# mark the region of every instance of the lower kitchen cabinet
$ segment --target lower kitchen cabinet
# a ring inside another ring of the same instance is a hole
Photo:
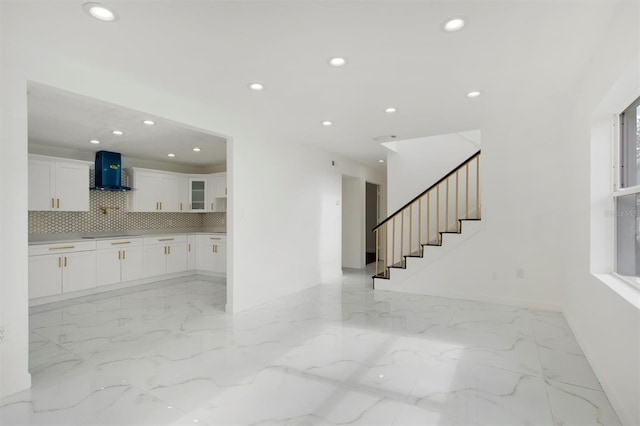
[[[195,235],[188,235],[187,258],[187,270],[196,270],[196,251],[197,241]]]
[[[90,289],[96,287],[96,264],[95,243],[80,242],[76,244],[66,244],[40,245],[29,248],[29,298],[36,298],[50,296],[80,290]]]
[[[41,256],[29,256],[29,298],[36,298],[54,295],[62,293],[62,282],[61,259],[60,255],[45,255]]]
[[[97,247],[97,285],[100,286],[136,280],[143,277],[143,257],[142,238],[127,240],[117,240],[99,241]]]
[[[226,237],[217,235],[197,235],[196,238],[197,242],[196,255],[196,269],[198,270],[219,273],[226,273]]]
[[[183,272],[187,270],[188,266],[188,244],[186,235],[178,235],[169,237],[144,237],[144,244],[143,260],[144,268],[144,276],[149,277],[172,273]]]
[[[133,237],[92,240],[81,240],[55,244],[30,244],[29,249],[29,298],[34,299],[114,284],[132,282],[164,275],[193,271],[211,272],[217,275],[226,275],[226,234],[193,234],[191,235],[170,235],[150,237]]]

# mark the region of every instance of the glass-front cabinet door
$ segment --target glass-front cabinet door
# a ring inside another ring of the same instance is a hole
[[[190,210],[195,211],[205,211],[206,207],[206,178],[190,178],[189,183],[189,196]]]

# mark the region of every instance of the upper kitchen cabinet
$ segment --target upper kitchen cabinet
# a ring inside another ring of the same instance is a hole
[[[208,198],[207,211],[214,212],[226,212],[227,185],[226,187],[226,173],[216,173],[209,176],[207,180],[208,188],[207,195],[208,193]]]
[[[226,173],[218,173],[213,176],[215,182],[214,187],[214,194],[215,198],[227,198],[227,177]]]
[[[28,187],[28,210],[33,211],[89,211],[89,172],[91,163],[89,162],[34,155],[30,155],[28,163],[28,174],[29,178]]]
[[[183,181],[176,174],[145,169],[131,168],[130,173],[134,190],[129,193],[129,207],[130,211],[139,212],[177,212],[184,211],[184,206],[181,206],[182,200],[182,185]]]
[[[198,177],[190,177],[189,180],[189,202],[190,210],[196,212],[202,212],[207,211],[207,201],[209,198],[208,193],[209,183],[206,178]]]

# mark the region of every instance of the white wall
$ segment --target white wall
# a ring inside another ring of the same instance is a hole
[[[640,58],[638,54],[638,27],[636,22],[634,39],[627,38],[626,42],[603,48],[594,59],[594,66],[584,82],[579,100],[570,117],[574,132],[566,147],[574,165],[567,177],[567,186],[573,190],[568,195],[567,215],[571,220],[567,221],[566,258],[566,281],[564,313],[589,361],[623,424],[635,425],[640,423],[640,293],[610,275],[613,268],[613,226],[611,190],[613,186],[612,149],[616,134],[615,117],[640,95]]]
[[[365,264],[364,241],[366,239],[365,230],[365,183],[363,179],[343,175],[342,180],[342,266],[348,268],[363,268]]]
[[[391,214],[418,195],[480,149],[478,145],[470,140],[470,137],[478,137],[479,132],[469,132],[468,136],[456,133],[399,141],[395,142],[396,152],[390,151],[387,156],[388,183],[388,192],[387,209]]]
[[[562,310],[588,359],[623,424],[640,425],[640,294],[614,280],[593,274],[611,273],[613,255],[611,162],[612,119],[640,95],[640,84],[638,6],[635,2],[635,12],[623,11],[611,21],[610,32],[600,46],[594,46],[595,54],[586,74],[575,88],[560,92],[555,97],[543,98],[526,91],[526,84],[517,93],[508,89],[485,94],[485,115],[482,121],[482,200],[484,229],[423,271],[416,272],[406,285],[410,291],[434,294],[459,294],[463,297]],[[517,269],[524,269],[524,279],[516,278]]]
[[[285,142],[254,133],[246,123],[239,123],[222,108],[212,103],[205,104],[181,95],[181,76],[177,74],[171,85],[163,88],[148,86],[141,76],[119,72],[116,66],[126,67],[126,63],[101,66],[83,61],[81,51],[74,57],[62,57],[31,43],[21,36],[19,22],[4,17],[1,26],[2,54],[2,125],[0,145],[0,240],[2,245],[0,294],[1,322],[6,328],[5,339],[1,346],[0,397],[28,387],[30,382],[28,371],[27,262],[27,128],[26,83],[30,80],[141,111],[230,137],[228,144],[228,183],[230,190],[227,215],[229,236],[227,303],[229,311],[238,311],[340,276],[341,270],[341,175],[346,174],[382,184],[386,178],[383,172],[301,144],[297,141]]]
[[[0,272],[0,324],[4,330],[3,342],[0,346],[0,397],[30,387],[30,376],[28,372],[28,321],[27,252],[27,159],[26,136],[27,131],[26,110],[26,80],[18,78],[22,70],[6,66],[3,62],[0,77],[0,93],[2,93],[0,127]],[[6,45],[2,43],[2,59],[6,58]]]
[[[513,104],[509,94],[505,92],[504,96],[487,94],[483,100],[487,113],[482,119],[481,196],[483,228],[478,234],[442,259],[416,272],[404,282],[402,288],[406,291],[447,296],[463,294],[465,298],[557,310],[561,310],[563,274],[562,251],[557,241],[564,232],[563,222],[559,219],[563,208],[558,183],[563,181],[565,172],[561,157],[554,154],[568,133],[560,111],[552,111],[547,99],[535,99],[533,93],[525,102]],[[388,172],[390,199],[392,190],[415,184],[416,178],[402,168],[390,168]],[[450,154],[449,163],[442,173],[431,179],[436,180],[478,149],[476,145],[466,142],[458,145],[457,158]],[[417,158],[415,154],[409,161],[430,166],[429,157]],[[401,164],[405,161],[400,150],[392,156]],[[524,271],[524,278],[516,278],[519,269]],[[534,114],[537,120],[528,120]],[[392,176],[397,169],[398,175]]]

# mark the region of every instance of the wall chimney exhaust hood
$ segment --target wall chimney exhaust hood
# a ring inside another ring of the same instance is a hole
[[[95,164],[95,187],[90,188],[93,190],[123,192],[132,190],[132,188],[122,185],[122,175],[121,154],[107,151],[99,151],[96,153]]]

